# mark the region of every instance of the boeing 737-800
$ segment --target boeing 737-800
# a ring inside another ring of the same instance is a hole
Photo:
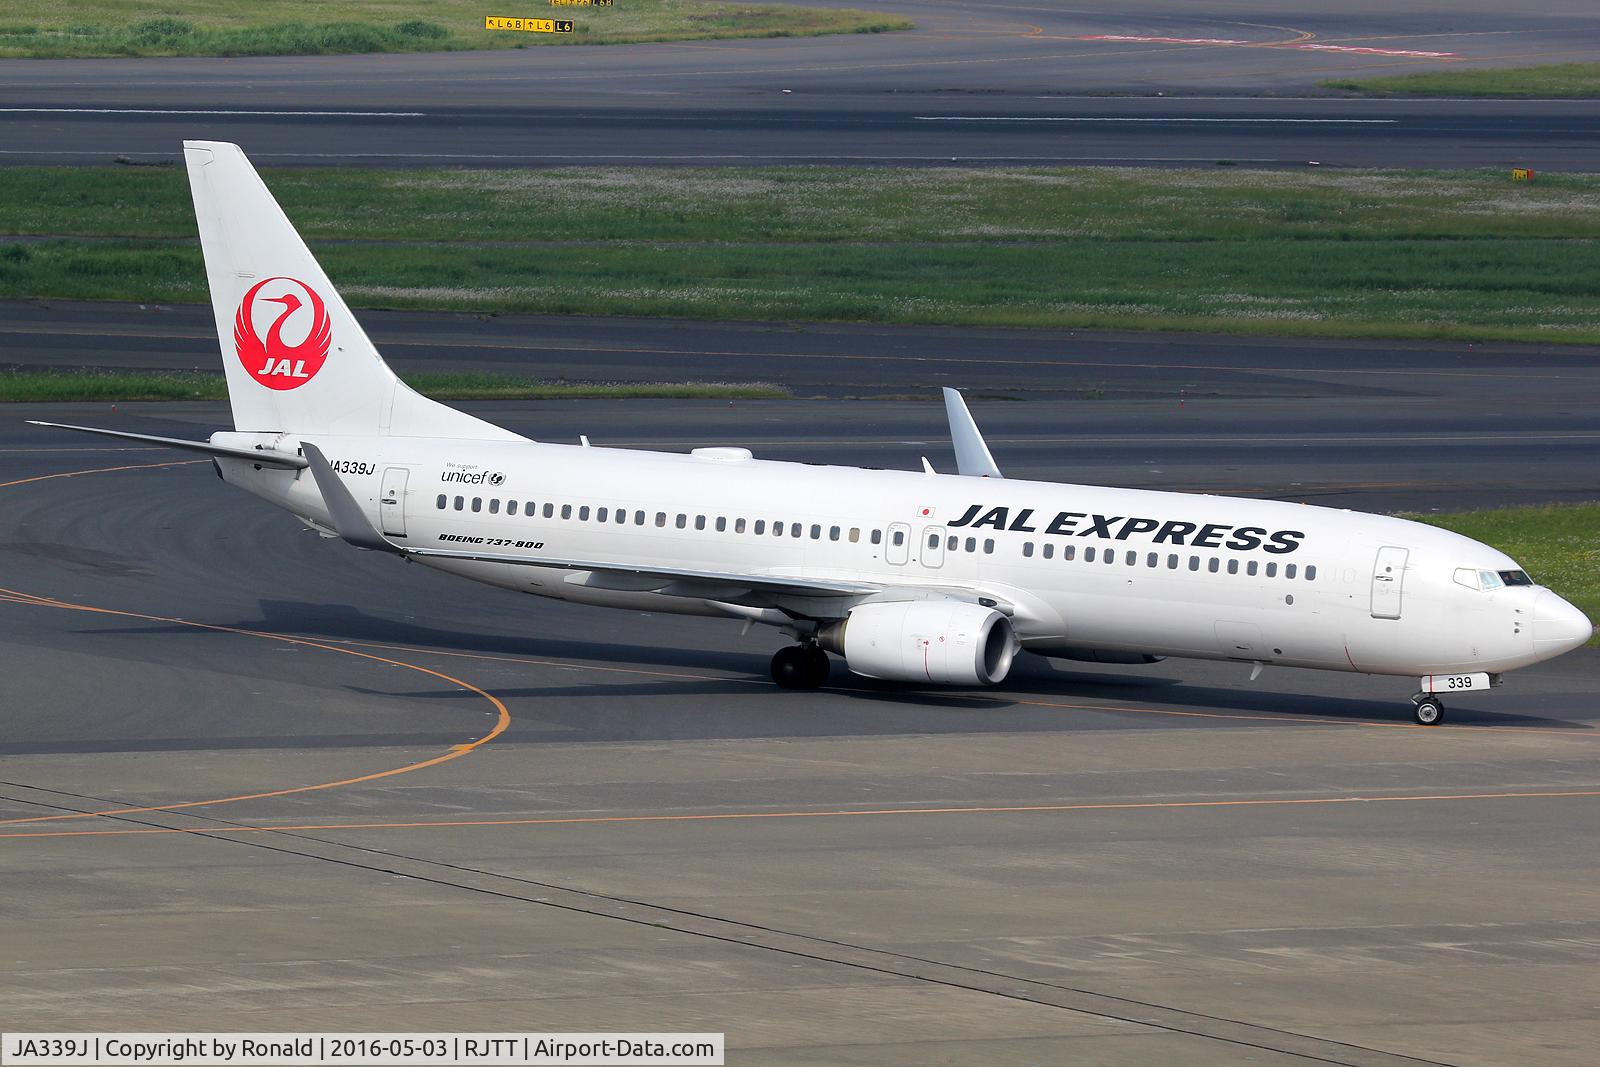
[[[676,454],[535,442],[415,393],[386,364],[237,145],[186,141],[185,151],[235,427],[202,443],[72,426],[209,454],[221,477],[334,538],[489,584],[551,598],[619,608],[720,617],[773,627],[792,638],[771,660],[774,681],[791,689],[822,685],[834,653],[857,675],[916,684],[989,685],[1003,682],[1018,650],[1078,660],[1133,664],[1173,656],[1277,666],[1416,677],[1416,721],[1442,722],[1441,693],[1492,688],[1505,672],[1563,654],[1590,639],[1590,620],[1496,549],[1452,533],[1401,519],[1281,502],[1004,479],[958,394],[945,391],[960,473],[879,470],[756,460],[745,448],[713,447]]]

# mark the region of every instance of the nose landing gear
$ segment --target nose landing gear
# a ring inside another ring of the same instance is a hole
[[[1434,694],[1420,693],[1412,697],[1414,705],[1414,719],[1419,725],[1434,726],[1443,722],[1445,717],[1445,709],[1443,704]]]
[[[828,678],[830,667],[829,657],[815,642],[807,642],[782,648],[771,659],[771,674],[778,687],[789,689],[814,689],[820,687]]]

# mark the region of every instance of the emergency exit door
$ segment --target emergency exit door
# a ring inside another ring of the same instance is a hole
[[[379,502],[381,530],[387,536],[406,537],[404,510],[408,470],[402,467],[388,467],[384,473]]]
[[[1382,547],[1378,551],[1375,561],[1371,592],[1371,614],[1374,618],[1387,619],[1397,619],[1401,617],[1404,575],[1409,554],[1407,549],[1398,547]]]

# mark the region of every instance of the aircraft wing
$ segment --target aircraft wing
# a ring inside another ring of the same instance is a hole
[[[754,593],[798,595],[812,597],[857,597],[873,594],[885,588],[882,584],[621,564],[614,562],[511,555],[452,549],[412,548],[391,542],[374,527],[317,446],[302,441],[302,450],[339,536],[351,545],[417,559],[447,559],[588,572],[583,584],[620,590],[643,591],[711,600],[740,600]]]

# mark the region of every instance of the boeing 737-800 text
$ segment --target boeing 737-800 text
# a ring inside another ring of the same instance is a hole
[[[820,686],[834,652],[856,674],[917,684],[982,685],[1002,683],[1018,651],[1097,662],[1136,663],[1172,656],[1416,678],[1416,720],[1442,721],[1441,692],[1489,689],[1505,673],[1581,646],[1593,633],[1589,619],[1498,550],[1443,530],[1395,518],[1268,501],[1003,479],[958,393],[945,392],[960,474],[890,471],[755,460],[744,448],[706,447],[686,455],[535,442],[416,394],[392,373],[237,145],[187,141],[185,151],[235,426],[202,443],[91,429],[209,454],[223,479],[349,543],[520,592],[597,605],[728,618],[769,625],[794,638],[771,661],[779,686]]]

